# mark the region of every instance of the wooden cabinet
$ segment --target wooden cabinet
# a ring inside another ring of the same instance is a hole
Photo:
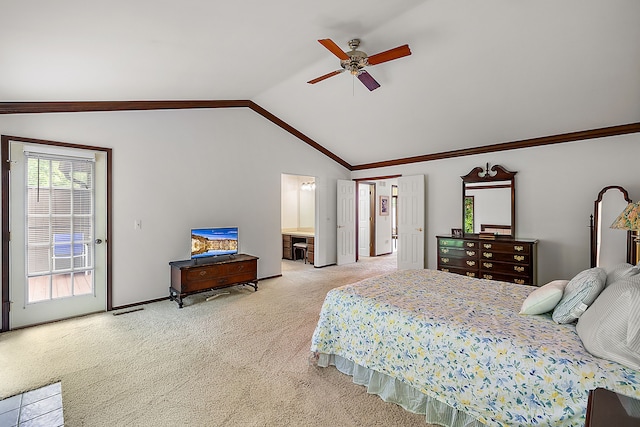
[[[608,427],[612,426],[621,427],[636,427],[640,426],[640,400],[627,396],[619,394],[613,391],[602,388],[598,388],[589,391],[587,408],[586,413],[585,427]]]
[[[307,260],[310,264],[314,265],[314,238],[312,237],[308,237],[307,240],[308,247],[307,250]]]
[[[257,270],[257,263],[258,257],[244,254],[240,254],[218,260],[214,256],[210,259],[202,258],[196,260],[174,261],[169,263],[171,267],[171,285],[169,289],[170,300],[175,300],[178,304],[179,308],[183,308],[183,298],[188,295],[213,289],[237,285],[252,285],[256,292],[258,287]]]
[[[283,233],[282,236],[283,259],[294,260],[293,244],[298,243],[307,243],[307,260],[310,264],[314,264],[314,237],[310,236],[306,236],[301,233],[298,234],[294,233]]]
[[[283,248],[283,253],[282,258],[290,260],[293,259],[292,244],[292,236],[289,234],[283,234],[282,236]]]
[[[471,277],[511,282],[519,284],[537,285],[537,267],[536,263],[537,245],[537,240],[527,239],[513,239],[509,237],[498,237],[494,240],[481,239],[475,236],[459,238],[451,236],[437,236],[438,246],[438,257],[437,266],[438,270],[446,271]]]

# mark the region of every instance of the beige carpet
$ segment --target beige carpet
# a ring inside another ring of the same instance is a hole
[[[258,293],[249,287],[234,287],[185,298],[185,308],[179,310],[175,302],[165,301],[144,305],[144,310],[118,315],[106,313],[0,334],[0,399],[60,380],[66,426],[422,426],[427,426],[423,416],[412,414],[373,395],[334,368],[318,368],[308,363],[310,341],[324,297],[331,288],[395,269],[395,256],[364,259],[353,265],[316,269],[301,262],[283,261],[283,277],[260,281]],[[209,301],[205,299],[215,294],[222,294]]]

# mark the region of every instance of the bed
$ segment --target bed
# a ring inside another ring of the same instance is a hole
[[[318,367],[334,365],[342,372],[353,376],[353,382],[367,387],[368,391],[415,413],[424,413],[426,422],[449,426],[510,426],[514,425],[583,426],[589,390],[601,387],[640,399],[640,372],[636,366],[629,366],[592,355],[583,344],[574,322],[557,324],[550,313],[532,315],[520,314],[525,300],[539,288],[483,279],[475,279],[436,270],[402,270],[331,290],[326,296],[312,340],[311,350]]]

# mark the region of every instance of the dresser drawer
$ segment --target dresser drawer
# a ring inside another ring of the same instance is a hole
[[[480,257],[481,261],[511,262],[525,265],[529,265],[531,262],[531,257],[529,254],[509,253],[496,252],[487,250],[480,250]]]
[[[449,266],[454,267],[462,267],[468,269],[478,269],[478,260],[469,258],[458,258],[442,256],[439,259],[441,267]]]
[[[456,247],[457,248],[445,247],[439,247],[439,252],[440,256],[460,258],[477,258],[479,252],[475,249],[467,249]]]
[[[515,264],[481,260],[480,263],[480,268],[483,272],[492,273],[503,273],[521,276],[525,276],[529,275],[530,271],[529,272],[530,267],[527,265]]]
[[[464,249],[478,249],[478,242],[460,239],[439,239],[437,244],[441,247],[450,247]]]
[[[213,265],[195,269],[186,270],[185,274],[186,282],[189,282],[205,280],[209,280],[210,278],[226,274],[226,267],[223,263],[219,265]]]
[[[478,278],[479,276],[477,270],[468,270],[463,268],[449,267],[451,266],[444,267],[444,266],[440,268],[440,271],[452,273],[467,276],[467,277]]]
[[[243,275],[247,272],[255,272],[257,269],[257,260],[252,260],[250,261],[246,261],[227,264],[225,270],[226,274],[237,276],[235,275]]]
[[[530,246],[531,245],[517,242],[492,242],[480,242],[480,249],[484,251],[484,250],[488,250],[494,252],[502,252],[518,254],[530,254]]]
[[[533,285],[531,276],[514,276],[506,274],[496,273],[483,271],[479,273],[479,277],[484,279],[501,281],[519,284],[524,285]]]

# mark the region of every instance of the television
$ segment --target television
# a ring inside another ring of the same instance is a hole
[[[211,228],[197,228],[191,229],[191,259],[195,259],[225,255],[233,255],[238,253],[238,227],[213,227]]]

